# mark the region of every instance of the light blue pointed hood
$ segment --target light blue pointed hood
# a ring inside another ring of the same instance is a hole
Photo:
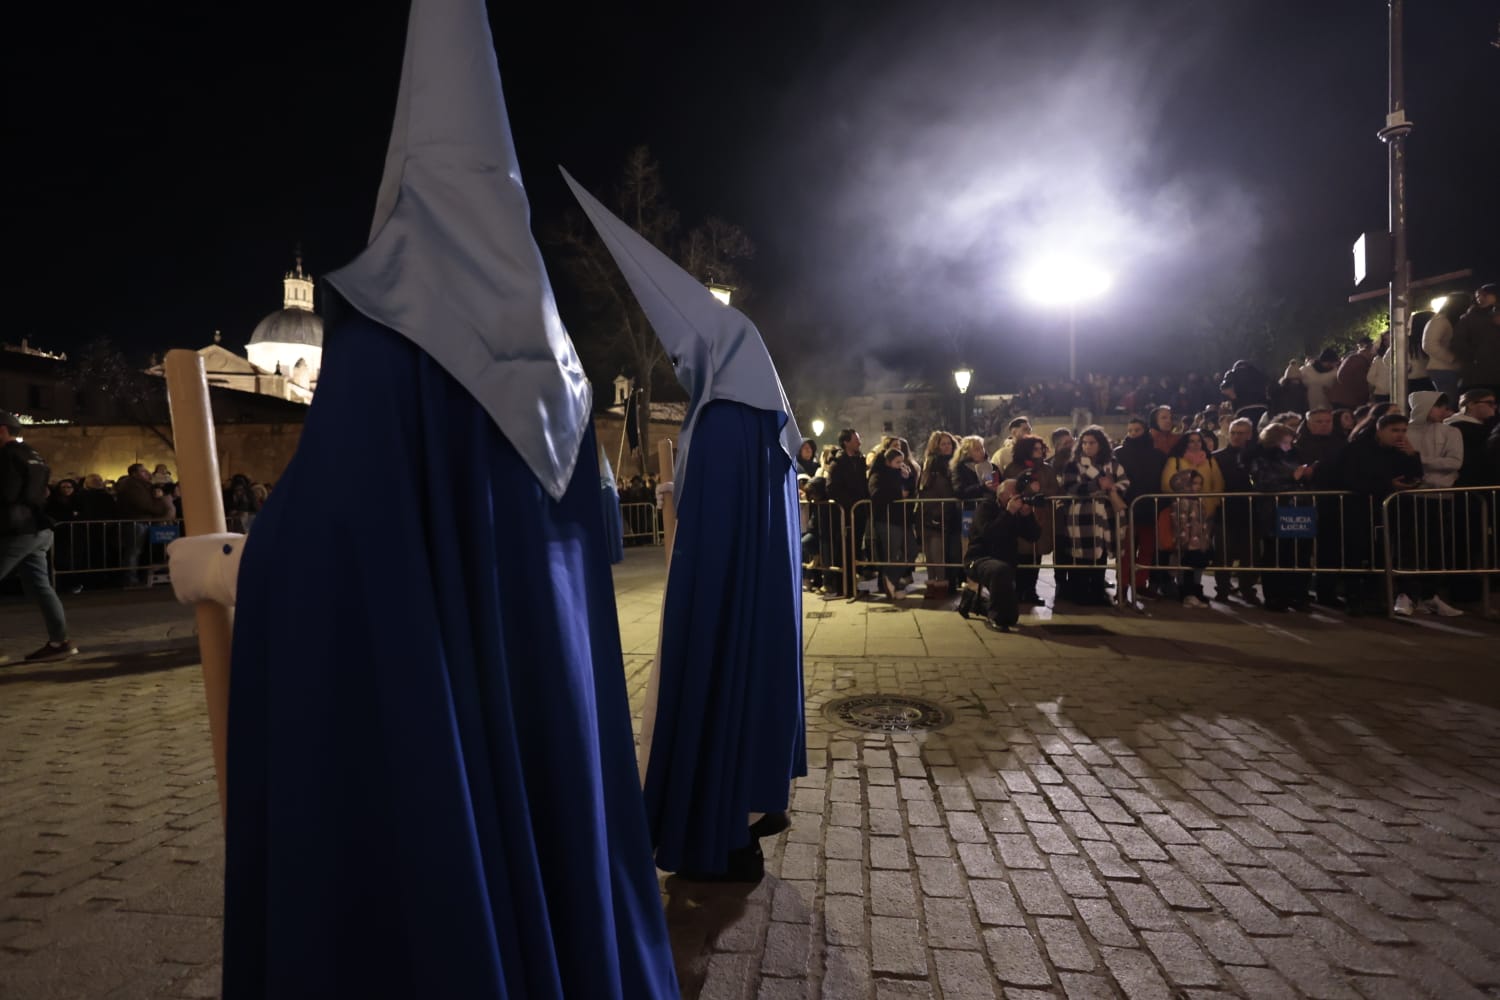
[[[675,489],[680,492],[693,428],[704,404],[713,400],[731,400],[782,415],[781,444],[789,460],[794,460],[802,441],[776,369],[756,327],[743,313],[717,300],[708,288],[609,211],[563,170],[563,175],[622,272],[650,324],[672,359],[677,376],[691,398],[679,439],[675,470]]]
[[[544,267],[529,226],[529,208],[514,149],[484,0],[412,0],[395,120],[367,248],[351,263],[326,278],[359,312],[402,333],[426,351],[477,399],[553,498],[560,498],[570,481],[590,419],[592,391],[561,321]]]

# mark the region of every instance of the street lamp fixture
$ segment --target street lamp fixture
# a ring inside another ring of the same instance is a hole
[[[1448,296],[1439,296],[1432,299],[1430,304],[1431,310],[1435,313],[1441,312],[1448,299]]]
[[[1101,267],[1083,258],[1059,255],[1040,259],[1021,273],[1019,282],[1022,293],[1033,302],[1048,307],[1067,306],[1069,321],[1069,381],[1076,381],[1076,310],[1079,303],[1090,301],[1106,293],[1113,284],[1112,276]]]
[[[707,282],[706,286],[713,296],[721,303],[726,306],[730,305],[733,288],[716,282]]]
[[[959,427],[959,433],[962,437],[966,434],[967,414],[966,394],[970,386],[973,373],[971,368],[962,367],[954,370],[953,375],[956,386],[960,394]]]
[[[953,373],[954,381],[961,395],[967,393],[970,385],[973,373],[971,369],[965,368],[958,368]]]
[[[821,419],[815,419],[810,423],[814,438],[819,438],[822,434],[826,427],[825,422]]]

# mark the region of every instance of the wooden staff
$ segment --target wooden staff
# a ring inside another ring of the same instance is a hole
[[[665,555],[669,567],[675,538],[676,517],[675,512],[675,497],[672,492],[662,493],[662,511]],[[671,483],[674,469],[674,445],[670,439],[664,439],[659,444],[659,483]]]
[[[226,532],[226,526],[215,434],[204,364],[200,355],[190,350],[173,350],[166,353],[165,368],[186,534],[195,535]],[[226,762],[231,639],[231,610],[216,602],[206,601],[194,605],[221,814],[225,816],[227,779]]]

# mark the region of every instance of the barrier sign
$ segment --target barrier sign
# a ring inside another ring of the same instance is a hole
[[[149,540],[151,544],[165,544],[176,540],[180,534],[180,527],[175,524],[150,525],[149,532]]]
[[[1317,529],[1317,511],[1315,507],[1305,506],[1279,506],[1275,509],[1277,514],[1276,535],[1280,538],[1301,538],[1312,539],[1316,537]]]

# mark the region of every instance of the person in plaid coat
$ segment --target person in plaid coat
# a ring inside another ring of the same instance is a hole
[[[1073,563],[1100,566],[1098,570],[1074,570],[1069,573],[1067,591],[1059,594],[1062,599],[1085,605],[1107,605],[1111,602],[1106,594],[1104,568],[1112,545],[1116,544],[1115,531],[1116,513],[1125,510],[1124,495],[1129,486],[1129,479],[1122,465],[1112,458],[1110,441],[1103,429],[1095,425],[1087,428],[1080,434],[1073,459],[1064,469],[1061,486],[1063,494],[1074,499],[1063,507],[1067,535]]]

